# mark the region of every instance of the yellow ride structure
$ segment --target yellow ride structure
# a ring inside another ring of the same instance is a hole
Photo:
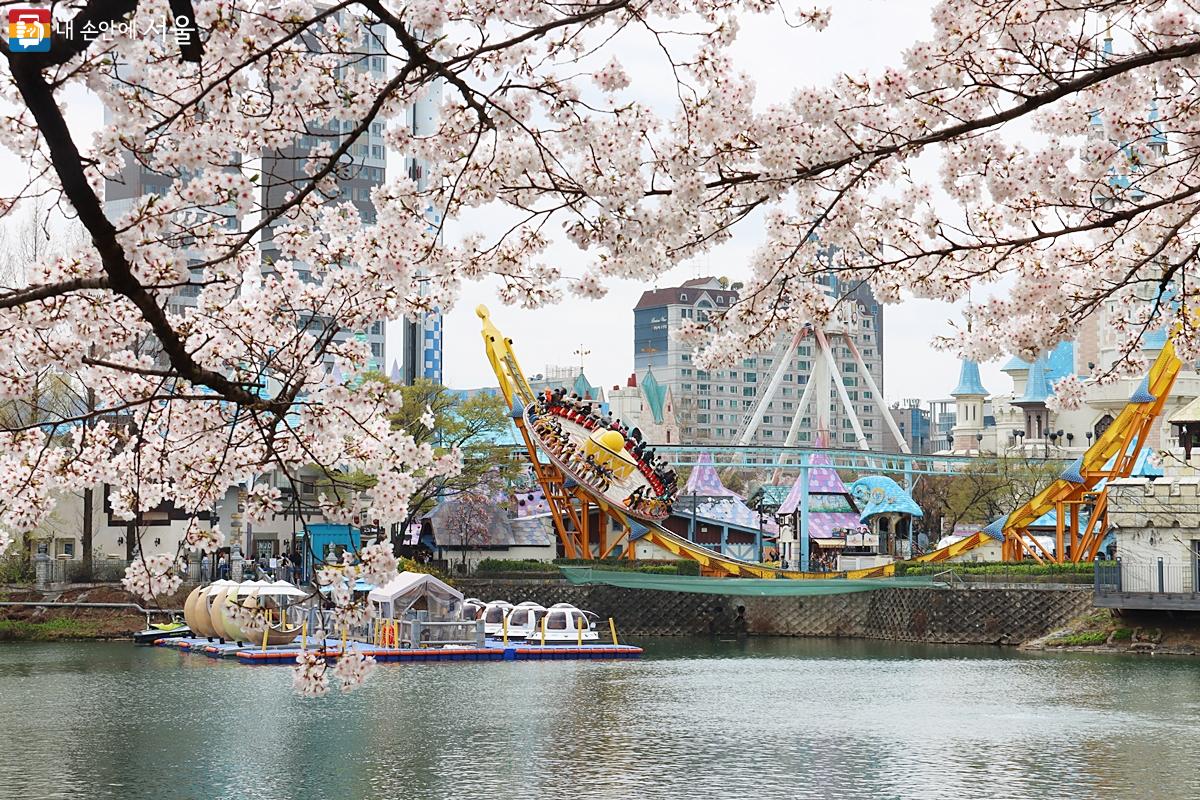
[[[487,308],[481,304],[475,311],[482,321],[482,335],[487,356],[499,382],[500,390],[512,412],[512,419],[524,442],[534,474],[546,498],[566,558],[591,559],[594,545],[599,558],[609,557],[624,542],[623,555],[632,558],[633,550],[631,543],[639,524],[629,518],[621,509],[597,496],[553,464],[540,459],[535,441],[524,420],[523,409],[536,401],[535,393],[528,383],[512,348],[512,340],[504,336],[491,321]]]
[[[1146,377],[1114,422],[1064,474],[1011,514],[1002,523],[1004,561],[1020,561],[1028,557],[1040,562],[1088,561],[1094,558],[1107,531],[1107,481],[1129,476],[1156,418],[1160,415],[1182,366],[1169,339]],[[513,342],[497,329],[483,304],[475,310],[481,321],[485,351],[526,448],[533,472],[543,491],[566,558],[607,558],[622,544],[621,557],[635,558],[633,542],[642,538],[675,555],[698,561],[704,574],[736,577],[808,579],[891,577],[896,574],[897,564],[839,573],[782,570],[725,556],[677,535],[658,524],[638,522],[551,463],[540,459],[536,442],[525,425],[523,409],[537,400],[513,352]],[[936,563],[950,560],[994,540],[993,534],[983,529],[945,547],[921,555],[905,563]],[[1029,525],[1052,509],[1057,515],[1056,548],[1052,554],[1031,535]],[[1078,523],[1085,508],[1089,517],[1082,533]]]
[[[1112,479],[1128,477],[1146,442],[1155,419],[1161,414],[1182,365],[1176,354],[1172,341],[1168,338],[1145,379],[1115,420],[1097,439],[1075,464],[1023,506],[1011,513],[1003,525],[1004,540],[1003,553],[1005,561],[1022,561],[1027,554],[1038,561],[1089,561],[1095,558],[1107,530],[1107,482]],[[1056,550],[1050,553],[1029,533],[1029,525],[1049,510],[1056,511]],[[1086,508],[1090,512],[1084,531],[1079,532],[1080,513]]]

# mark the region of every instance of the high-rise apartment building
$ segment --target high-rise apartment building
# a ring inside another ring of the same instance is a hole
[[[420,320],[404,319],[402,323],[399,362],[400,380],[409,384],[422,377],[440,385],[443,381],[443,318],[440,310],[425,314]],[[429,135],[435,132],[441,96],[441,82],[435,81],[426,93],[410,106],[407,113],[407,121],[414,135]],[[424,189],[428,180],[427,165],[414,157],[405,157],[405,173]],[[442,223],[439,210],[430,208],[426,210],[431,226]]]
[[[287,194],[296,191],[309,180],[304,170],[313,148],[322,143],[338,147],[357,123],[350,120],[335,120],[329,125],[312,125],[289,146],[256,154],[241,154],[248,167],[261,171],[260,198],[263,208],[276,208],[284,202]],[[384,183],[387,173],[383,122],[375,121],[354,143],[335,171],[339,191],[338,202],[352,201],[367,224],[375,223],[375,210],[371,198],[372,189]],[[110,214],[118,215],[128,210],[134,202],[145,195],[165,193],[172,183],[172,176],[159,173],[132,158],[127,158],[121,174],[105,181],[105,202]],[[341,68],[369,72],[375,77],[385,77],[388,68],[385,47],[386,29],[380,24],[364,36],[360,50]],[[377,321],[368,330],[360,332],[341,331],[335,341],[356,338],[370,347],[369,369],[385,369],[385,324]],[[273,262],[279,257],[274,240],[274,225],[263,231],[260,243],[263,273],[269,273]],[[185,286],[169,299],[169,307],[176,312],[195,305],[200,286]],[[318,314],[305,322],[318,330],[323,322]],[[310,278],[304,265],[296,265],[302,279]],[[314,47],[320,46],[310,37],[306,40]],[[440,376],[440,352],[437,371]]]
[[[239,545],[243,554],[268,557],[308,547],[305,530],[325,519],[317,504],[316,475],[311,482],[301,476],[299,497],[293,494],[294,485],[273,473],[262,479],[282,490],[286,511],[256,525],[242,520],[245,487],[231,487],[214,510],[214,518],[229,526],[231,544]],[[246,170],[261,172],[260,199],[263,208],[278,208],[288,192],[295,191],[309,179],[303,170],[314,147],[323,142],[338,148],[357,124],[352,120],[336,120],[320,125],[312,123],[287,147],[256,153],[231,154],[231,163],[241,162]],[[333,173],[340,192],[334,202],[352,202],[367,225],[375,223],[375,210],[370,194],[388,178],[384,122],[376,121],[353,141]],[[422,377],[440,382],[442,375],[441,316],[435,312],[416,323],[405,322],[400,354],[390,354],[401,363],[399,370],[406,382]],[[145,195],[166,193],[174,176],[160,173],[130,157],[119,175],[105,182],[105,202],[110,215],[124,214]],[[368,71],[373,77],[386,78],[389,67],[384,26],[375,26],[363,38],[362,45],[339,69]],[[426,96],[409,107],[406,122],[416,134],[432,132],[440,100],[440,86],[435,83]],[[385,324],[377,321],[366,331],[342,331],[336,336],[339,342],[352,337],[369,345],[371,369],[385,370]],[[138,542],[150,552],[176,552],[183,528],[179,528]],[[279,256],[272,226],[263,231],[260,242],[262,272],[268,275]],[[198,303],[199,285],[183,287],[167,301],[171,310],[177,313]],[[427,178],[423,165],[410,157],[404,160],[404,170],[422,184]],[[319,311],[303,323],[319,331],[323,323]],[[302,279],[312,279],[303,263],[295,265]],[[432,226],[441,222],[432,208],[427,212]],[[311,48],[320,46],[314,41],[307,40]]]
[[[711,372],[695,367],[691,347],[679,341],[678,331],[684,319],[700,319],[729,307],[737,298],[737,290],[724,281],[709,277],[687,281],[682,286],[645,291],[634,310],[634,364],[639,377],[650,370],[659,384],[669,389],[674,399],[680,438],[684,443],[711,444],[732,444],[745,428],[756,399],[783,357],[787,341],[767,352],[745,357],[738,364]],[[796,407],[813,372],[817,346],[810,337],[802,341],[785,369],[778,390],[770,401],[750,444],[782,446],[794,419]],[[848,332],[877,385],[882,389],[882,309],[866,285],[845,286],[830,277],[827,284],[832,292],[854,306],[849,316],[853,327]],[[883,450],[888,441],[881,411],[846,345],[836,338],[829,342],[868,445]],[[829,447],[857,447],[853,426],[832,386],[827,397],[816,397],[811,401],[831,407]],[[811,403],[800,423],[797,445],[813,444],[814,423]]]

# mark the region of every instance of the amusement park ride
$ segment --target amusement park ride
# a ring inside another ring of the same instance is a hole
[[[842,577],[851,579],[894,576],[897,563],[841,573],[778,569],[724,556],[667,530],[662,524],[676,494],[675,474],[663,456],[665,447],[655,448],[584,402],[561,391],[537,393],[529,386],[509,340],[495,327],[485,306],[478,306],[484,346],[547,503],[567,558],[634,557],[633,542],[642,538],[674,554],[698,561],[705,574],[744,577],[804,579]],[[912,562],[941,562],[1002,538],[1005,561],[1020,561],[1027,557],[1039,562],[1088,561],[1095,557],[1107,532],[1106,487],[1110,480],[1130,475],[1155,419],[1161,412],[1182,366],[1169,339],[1145,378],[1110,427],[1054,481],[1024,505],[985,528],[947,546],[915,557]],[[780,371],[805,335],[814,336],[823,357],[796,410],[787,441],[791,445],[814,383],[818,389],[842,386],[829,348],[828,330],[804,329],[789,344]],[[1029,530],[1031,524],[1050,510],[1057,514],[1056,547],[1051,553]],[[778,371],[757,403],[735,448],[707,448],[736,450],[748,443],[779,378]],[[917,461],[930,461],[922,472],[934,472],[931,458],[911,455],[905,445],[903,454],[869,454],[872,465],[899,458],[910,472]],[[844,337],[861,370],[870,375],[849,336]],[[815,418],[828,424],[828,413],[818,401]],[[809,465],[808,450],[799,454],[802,476]],[[867,449],[856,419],[853,424],[860,448]],[[838,395],[846,407],[852,408],[843,387]],[[807,536],[807,521],[801,520],[802,539]],[[1088,519],[1080,533],[1081,513]],[[870,381],[875,398],[880,394]]]
[[[830,441],[832,408],[829,391],[831,384],[851,426],[859,449],[870,450],[867,439],[837,362],[831,343],[842,345],[849,354],[881,412],[884,421],[904,454],[911,452],[906,440],[893,419],[870,370],[856,345],[851,331],[858,326],[858,307],[852,303],[838,305],[832,318],[823,325],[808,324],[795,334],[779,358],[772,359],[775,367],[764,391],[758,394],[753,409],[737,439],[738,447],[750,445],[771,403],[776,397],[787,372],[791,370],[792,360],[802,342],[811,336],[819,347],[811,375],[794,410],[794,416],[783,444],[785,448],[795,446],[804,414],[811,406],[817,440]]]

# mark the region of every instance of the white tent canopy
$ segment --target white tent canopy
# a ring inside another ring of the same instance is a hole
[[[263,582],[266,584],[259,592],[260,596],[265,596],[276,597],[280,596],[301,597],[306,597],[308,592],[284,580],[278,580],[272,583]]]
[[[410,609],[428,610],[432,619],[457,619],[464,598],[463,594],[434,576],[422,573],[402,572],[386,585],[372,589],[368,595],[369,600],[380,605],[380,616],[387,618],[398,618]]]

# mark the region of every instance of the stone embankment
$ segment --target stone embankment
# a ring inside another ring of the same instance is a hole
[[[897,588],[841,595],[801,597],[746,597],[665,592],[598,585],[575,586],[560,579],[458,579],[454,582],[467,596],[516,602],[531,600],[547,606],[564,601],[615,619],[621,636],[735,634],[741,632],[757,636],[840,637],[928,643],[1023,645],[1036,650],[1076,650],[1160,654],[1200,654],[1200,615],[1128,614],[1119,617],[1105,609],[1093,609],[1090,586],[958,586],[951,588]],[[125,639],[146,626],[146,616],[132,609],[0,606],[0,640]],[[116,585],[95,585],[45,593],[18,587],[0,587],[0,602],[131,603],[134,599]],[[189,588],[185,586],[175,597],[163,600],[162,608],[179,608]]]
[[[455,582],[463,592],[484,600],[506,599],[513,603],[530,599],[545,606],[564,601],[616,620],[620,631],[628,635],[690,635],[745,632],[754,635],[868,638],[908,642],[1017,645],[1049,633],[1092,609],[1091,586],[1017,588],[971,586],[950,588],[896,588],[841,595],[798,597],[746,597],[666,592],[596,585],[572,585],[560,580],[497,580],[465,579]]]

